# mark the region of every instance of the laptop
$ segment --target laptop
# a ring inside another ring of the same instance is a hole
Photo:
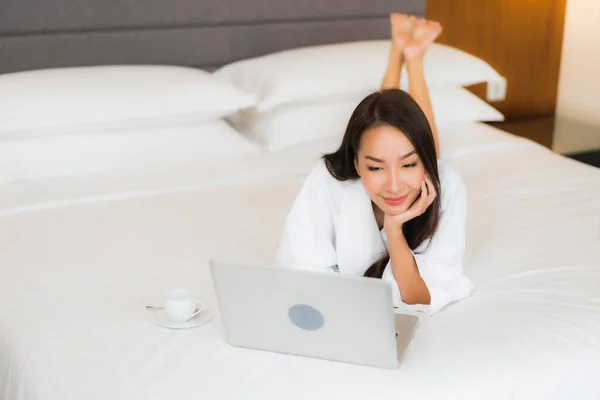
[[[210,260],[210,268],[227,342],[232,346],[383,368],[397,368],[419,323],[419,316],[404,314],[395,314],[390,284],[379,279],[358,277],[295,269],[241,265]]]

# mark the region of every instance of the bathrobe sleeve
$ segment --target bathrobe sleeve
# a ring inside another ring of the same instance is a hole
[[[337,264],[336,252],[334,243],[335,239],[335,232],[333,215],[331,203],[332,178],[323,162],[319,162],[309,175],[303,185],[288,214],[276,256],[276,265],[284,267],[297,268],[328,272],[335,272],[334,268]]]
[[[446,167],[443,172],[440,167],[441,183],[441,212],[438,230],[430,241],[428,246],[423,245],[412,252],[420,274],[430,292],[431,300],[429,306],[423,305],[409,306],[401,301],[401,295],[390,264],[385,269],[383,279],[392,283],[394,288],[394,306],[406,309],[414,308],[427,312],[431,315],[437,312],[450,303],[468,297],[473,289],[473,283],[463,275],[463,263],[465,251],[465,244],[467,209],[467,190],[458,173]]]

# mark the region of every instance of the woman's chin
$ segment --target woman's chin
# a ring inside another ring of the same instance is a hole
[[[386,204],[382,206],[384,207],[380,207],[382,210],[386,215],[395,216],[399,215],[406,211],[407,207],[403,205],[393,206],[391,206],[387,204]]]

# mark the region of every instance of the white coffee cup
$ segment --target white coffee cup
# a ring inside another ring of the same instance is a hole
[[[204,303],[197,300],[191,290],[185,289],[174,289],[166,292],[164,296],[164,310],[167,317],[171,321],[177,323],[184,323],[203,311],[204,307]]]

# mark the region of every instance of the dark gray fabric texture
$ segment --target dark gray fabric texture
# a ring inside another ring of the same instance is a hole
[[[314,45],[359,40],[382,39],[389,37],[389,13],[394,11],[423,16],[426,0],[129,0],[0,0],[0,73],[56,67],[116,64],[156,64],[183,65],[212,69],[230,62],[286,49]]]

